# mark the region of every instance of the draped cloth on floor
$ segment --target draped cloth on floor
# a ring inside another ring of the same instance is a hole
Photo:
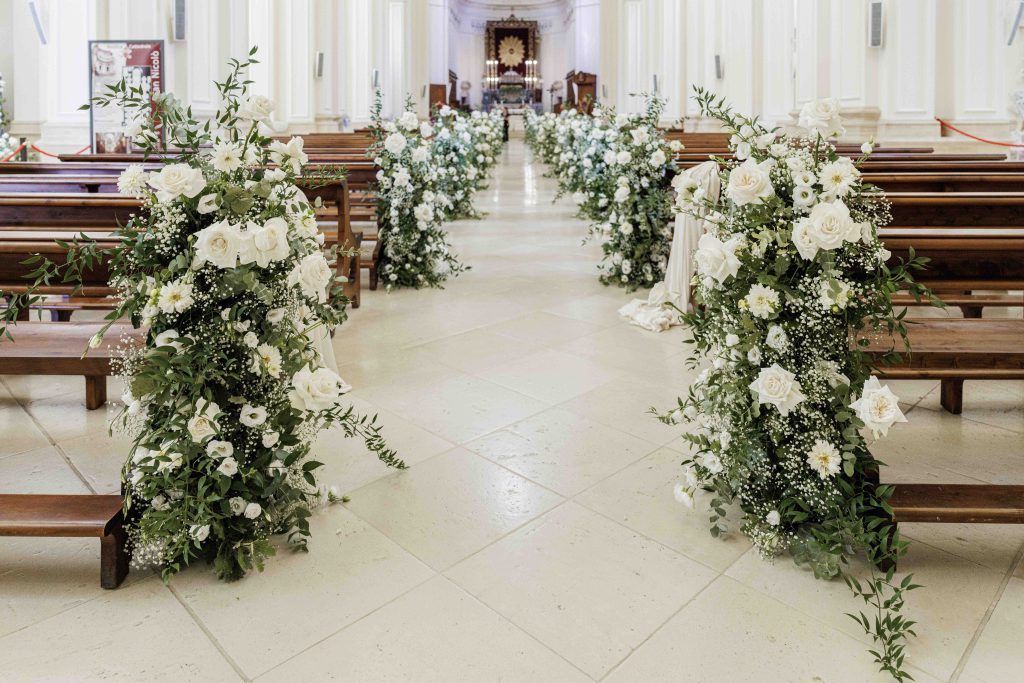
[[[319,325],[308,332],[315,349],[319,355],[322,361],[322,365],[336,373],[339,372],[329,328],[325,325]]]
[[[628,319],[631,323],[652,331],[660,332],[680,323],[679,314],[669,303],[686,312],[690,304],[690,285],[693,274],[693,257],[699,240],[704,231],[704,221],[687,214],[676,215],[672,245],[666,271],[666,279],[653,287],[647,300],[636,299],[619,309],[619,314]],[[706,197],[713,203],[717,203],[720,191],[720,184],[717,162],[708,161],[685,171],[698,183],[695,191],[702,189]]]

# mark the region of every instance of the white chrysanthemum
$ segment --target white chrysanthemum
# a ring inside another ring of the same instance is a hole
[[[119,176],[117,184],[119,192],[123,195],[137,197],[142,195],[145,191],[149,175],[141,164],[129,164]]]
[[[243,163],[243,157],[241,148],[231,142],[224,141],[214,144],[211,156],[212,165],[217,170],[224,173],[229,173],[234,171],[241,167]]]
[[[807,454],[806,461],[819,475],[822,480],[836,476],[840,470],[842,459],[839,450],[832,444],[824,440],[818,439]]]
[[[163,285],[160,289],[158,304],[160,311],[166,314],[177,313],[183,312],[191,307],[193,303],[193,285],[177,281]]]
[[[748,310],[756,317],[767,319],[771,317],[778,309],[780,301],[779,295],[777,291],[764,285],[756,284],[751,286],[749,293],[744,298],[747,304]]]

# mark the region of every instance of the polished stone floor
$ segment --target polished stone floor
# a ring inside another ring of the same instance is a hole
[[[477,204],[488,217],[451,225],[453,242],[472,270],[441,291],[366,292],[363,305],[336,336],[336,351],[358,410],[379,413],[388,437],[411,467],[402,473],[387,470],[353,443],[331,434],[318,446],[318,458],[329,464],[323,476],[352,498],[315,516],[310,554],[281,553],[263,573],[234,584],[219,584],[203,567],[190,568],[166,587],[155,575],[135,573],[121,590],[102,592],[97,585],[97,543],[89,539],[0,539],[0,680],[516,681],[879,681],[858,626],[843,614],[859,608],[843,584],[817,582],[785,558],[766,564],[741,537],[711,539],[702,512],[686,512],[670,495],[684,447],[676,432],[645,414],[649,407],[669,405],[690,381],[681,329],[658,336],[620,322],[615,311],[630,297],[596,282],[597,246],[580,244],[586,230],[566,200],[553,203],[554,185],[515,140]],[[920,623],[908,657],[916,680],[1004,683],[1024,672],[1024,526],[905,525],[915,543],[902,567],[928,587],[910,595],[908,614]],[[0,490],[7,492],[107,492],[115,490],[125,443],[107,436],[103,411],[85,412],[80,378],[3,378],[0,394]],[[910,420],[876,448],[892,480],[1024,483],[1024,383],[969,383],[963,417],[940,413],[936,382],[896,383]]]

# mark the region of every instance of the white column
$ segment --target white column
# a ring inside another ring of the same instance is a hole
[[[376,63],[374,56],[374,42],[373,0],[345,0],[343,10],[339,14],[339,22],[338,39],[342,48],[338,51],[336,67],[339,72],[339,80],[341,96],[339,100],[340,113],[348,116],[355,127],[365,125],[369,120],[373,94],[372,73]]]
[[[848,138],[861,140],[876,134],[880,112],[878,107],[879,95],[878,61],[879,49],[868,47],[868,3],[864,0],[832,0],[830,11],[829,70],[830,96],[836,98],[839,102]]]
[[[277,8],[278,24],[277,34],[282,49],[274,52],[279,56],[272,66],[279,84],[279,101],[280,115],[290,130],[310,130],[314,121],[313,62],[313,8],[311,0],[290,0]]]
[[[760,70],[756,75],[759,106],[758,110],[768,125],[780,125],[789,121],[790,113],[795,106],[793,53],[795,29],[793,2],[778,2],[767,6],[762,4],[760,8]]]
[[[881,113],[878,134],[881,141],[913,138],[935,138],[939,136],[939,125],[934,119],[936,96],[936,18],[939,5],[931,0],[902,0],[885,4],[885,43],[879,54],[879,77],[881,88],[879,98]]]
[[[647,62],[647,50],[648,44],[647,33],[646,8],[643,0],[623,0],[621,11],[619,50],[621,69],[617,101],[619,110],[624,113],[636,113],[643,109],[643,100],[639,94],[650,89],[646,79],[648,73]]]
[[[601,50],[601,0],[576,0],[573,15],[574,24],[573,59],[570,69],[583,72],[599,74]],[[564,73],[559,76],[564,77]]]
[[[341,80],[345,75],[339,67],[339,52],[343,51],[341,38],[336,30],[338,23],[339,4],[333,0],[314,0],[314,31],[315,39],[314,61],[316,52],[323,52],[323,74],[318,78],[314,75],[313,85],[314,111],[314,130],[323,132],[338,131],[340,123],[340,91],[343,86]]]
[[[940,107],[939,116],[953,118],[951,122],[976,134],[1001,140],[1007,140],[1011,121],[1009,106],[1011,99],[1007,75],[1009,65],[1016,65],[1015,72],[1019,72],[1020,61],[1014,48],[1006,45],[1012,22],[1012,13],[1007,10],[1016,8],[1001,0],[956,0],[953,23],[955,27],[953,49],[955,55],[952,78],[949,73],[937,74],[937,83],[940,89],[951,86],[953,107]]]
[[[247,52],[232,56],[226,53],[227,44],[222,39],[220,14],[218,4],[196,0],[188,0],[186,7],[186,49],[176,50],[179,56],[188,55],[185,65],[179,64],[177,71],[184,74],[185,92],[178,95],[184,99],[186,95],[196,117],[207,117],[212,115],[220,104],[218,92],[213,82],[219,79],[227,60],[231,56],[244,57]]]

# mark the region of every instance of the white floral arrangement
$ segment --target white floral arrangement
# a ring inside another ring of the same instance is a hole
[[[467,269],[452,251],[443,223],[454,207],[451,198],[440,189],[440,181],[451,172],[433,156],[435,129],[429,122],[421,122],[412,108],[411,100],[406,102],[406,111],[395,121],[384,121],[381,116],[382,94],[377,90],[372,114],[374,143],[367,152],[378,166],[376,190],[381,260],[378,267],[388,292],[397,287],[441,287],[448,277],[455,276]]]
[[[605,260],[600,266],[602,283],[622,285],[630,291],[642,287],[649,288],[664,279],[671,244],[673,207],[670,179],[675,172],[674,154],[682,148],[678,142],[668,143],[657,125],[664,107],[664,100],[647,95],[645,113],[638,115],[616,115],[613,109],[595,106],[592,117],[570,110],[557,117],[534,117],[528,120],[528,138],[541,159],[551,164],[562,195],[570,194],[582,217],[591,222],[591,235],[601,241]]]
[[[684,316],[693,333],[694,363],[708,363],[677,406],[659,418],[668,424],[690,423],[684,438],[694,447],[674,495],[690,508],[698,491],[710,492],[711,532],[716,536],[726,533],[726,506],[736,502],[742,514],[741,529],[765,558],[787,552],[821,579],[843,574],[857,595],[884,619],[856,619],[876,641],[876,660],[884,670],[901,680],[904,642],[913,625],[899,614],[910,579],[895,583],[892,570],[863,585],[845,569],[852,553],[866,550],[874,565],[893,564],[906,546],[885,522],[885,501],[892,489],[877,484],[880,463],[870,453],[863,431],[879,439],[904,418],[894,394],[871,375],[873,360],[860,349],[870,335],[883,334],[907,341],[902,315],[893,310],[891,294],[899,290],[926,293],[909,275],[923,260],[893,266],[877,230],[891,219],[882,191],[863,182],[855,160],[838,155],[826,138],[843,130],[834,100],[812,103],[800,113],[804,136],[787,138],[752,119],[734,114],[719,98],[697,89],[700,110],[730,131],[735,160],[721,160],[722,200],[715,205],[695,191],[692,182],[677,182],[679,209],[706,220],[709,227],[695,255],[694,312]]]
[[[436,177],[434,181],[438,192],[445,195],[451,202],[442,216],[445,222],[462,218],[478,218],[482,216],[474,207],[472,201],[475,194],[486,187],[487,178],[496,161],[496,156],[502,145],[501,119],[496,116],[497,112],[486,114],[476,111],[467,116],[445,105],[438,109],[432,122],[421,123],[421,134],[430,133],[424,137],[432,139],[431,159]]]
[[[313,508],[336,497],[324,490],[315,476],[323,464],[309,457],[316,436],[327,427],[338,426],[346,436],[359,436],[387,465],[405,467],[382,438],[374,419],[357,416],[344,399],[351,387],[325,365],[316,343],[327,340],[327,330],[345,321],[345,302],[338,277],[325,254],[315,212],[297,185],[334,180],[301,176],[306,160],[301,138],[274,142],[266,125],[275,106],[268,98],[248,93],[244,73],[254,61],[255,47],[245,61],[232,60],[226,80],[216,84],[223,101],[212,119],[201,123],[168,92],[151,102],[148,95],[122,81],[94,100],[94,107],[117,103],[131,114],[128,128],[148,159],[161,138],[159,125],[182,154],[155,171],[131,164],[119,177],[119,191],[142,200],[142,207],[116,235],[120,245],[105,250],[88,241],[71,244],[66,265],[45,264],[37,285],[47,278],[70,276],[106,261],[120,302],[108,320],[126,319],[147,330],[145,346],[126,346],[118,364],[125,379],[124,409],[112,424],[132,438],[132,448],[123,469],[126,518],[133,566],[160,566],[165,579],[199,559],[207,560],[221,579],[239,579],[276,552],[271,536],[285,533],[291,546],[305,550]]]

